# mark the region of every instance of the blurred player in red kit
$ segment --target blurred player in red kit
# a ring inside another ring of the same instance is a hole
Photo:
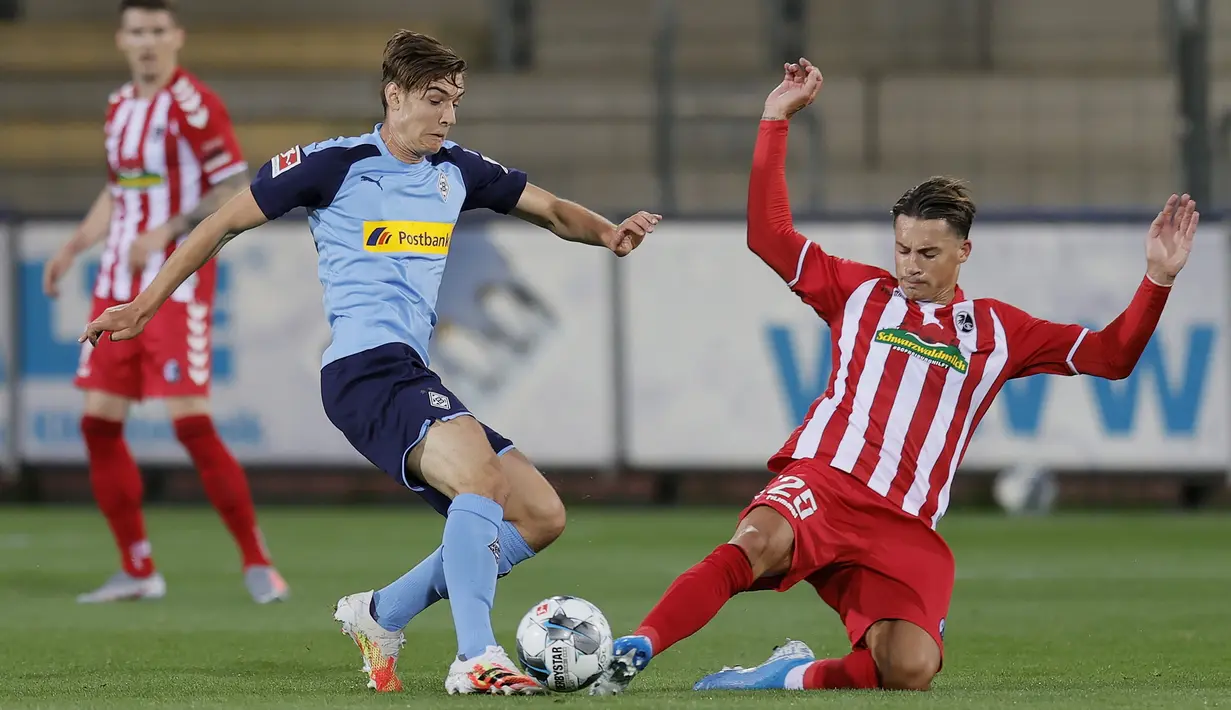
[[[752,590],[786,590],[804,580],[842,617],[853,651],[842,659],[818,660],[802,641],[788,641],[756,668],[726,668],[697,681],[694,690],[876,688],[926,690],[941,667],[945,625],[954,579],[954,556],[934,528],[946,510],[954,474],[978,423],[1006,380],[1040,373],[1121,379],[1131,374],[1155,328],[1175,277],[1187,261],[1199,217],[1189,197],[1172,195],[1147,232],[1145,273],[1128,308],[1101,331],[1041,320],[998,300],[968,297],[957,285],[960,267],[971,253],[970,231],[976,210],[961,182],[934,177],[907,191],[892,209],[896,273],[830,255],[793,229],[784,170],[789,118],[814,100],[823,82],[819,70],[804,59],[785,67],[785,78],[766,100],[753,160],[748,200],[748,244],[832,330],[834,361],[829,386],[768,466],[776,476],[741,514],[734,537],[677,578],[634,633],[615,640],[612,665],[590,691],[595,694],[619,693],[656,655],[704,627],[733,595]]]
[[[101,241],[106,241],[93,294],[92,318],[114,305],[129,302],[151,281],[182,236],[248,183],[247,168],[223,102],[207,86],[177,65],[185,33],[177,22],[175,0],[122,0],[117,44],[129,63],[133,79],[110,96],[104,131],[109,179],[71,240],[46,264],[43,289],[51,297],[58,295],[58,282],[79,254]],[[84,344],[75,384],[86,392],[85,411],[81,426],[89,460],[91,486],[120,551],[122,569],[96,590],[78,597],[82,603],[159,598],[166,593],[165,579],[155,569],[141,511],[143,490],[140,472],[123,437],[123,425],[132,403],[149,398],[164,399],[175,433],[199,471],[205,491],[241,550],[245,586],[258,604],[286,598],[290,590],[271,563],[259,529],[245,473],[217,433],[210,414],[211,340],[216,264],[211,261],[179,289],[138,340]]]

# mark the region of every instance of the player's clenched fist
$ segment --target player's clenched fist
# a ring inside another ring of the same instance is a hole
[[[110,307],[103,311],[96,319],[89,323],[79,341],[83,343],[87,341],[96,346],[103,333],[110,332],[112,341],[128,340],[135,337],[141,333],[148,319],[142,317],[138,310],[132,304],[128,303]]]
[[[784,79],[767,97],[763,119],[768,120],[789,120],[795,113],[812,103],[819,91],[823,82],[821,72],[808,59],[800,57],[799,63],[784,64]]]
[[[623,257],[639,246],[648,234],[654,231],[655,226],[662,220],[662,215],[641,211],[626,219],[617,226],[606,241],[607,246],[618,256]]]

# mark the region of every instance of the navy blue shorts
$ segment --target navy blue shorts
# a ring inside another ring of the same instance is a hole
[[[405,469],[406,455],[423,437],[432,423],[471,414],[462,402],[443,385],[439,377],[427,367],[414,349],[404,343],[390,343],[338,359],[324,366],[321,371],[322,404],[329,419],[345,436],[352,446],[376,466],[419,494],[441,514],[446,514],[451,501],[445,495],[433,489]],[[493,451],[500,456],[514,448],[511,441],[483,424]]]

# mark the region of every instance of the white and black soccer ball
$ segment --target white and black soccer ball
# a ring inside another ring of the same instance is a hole
[[[611,659],[613,638],[608,621],[597,607],[581,598],[566,596],[553,596],[537,604],[528,611],[519,624],[516,635],[518,661],[525,672],[549,690],[557,692],[573,692],[587,687],[595,681],[607,667]]]
[[[997,504],[1006,512],[1012,515],[1045,515],[1051,512],[1057,497],[1058,487],[1054,474],[1048,469],[1028,463],[1021,463],[998,473],[993,483],[993,496]]]

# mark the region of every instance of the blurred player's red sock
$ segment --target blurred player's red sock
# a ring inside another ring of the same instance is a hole
[[[750,587],[754,580],[751,565],[742,549],[729,543],[720,546],[704,559],[678,577],[647,616],[634,634],[649,637],[654,655],[656,655],[699,630],[715,616],[727,600]]]
[[[106,518],[120,553],[123,570],[132,577],[146,577],[153,573],[154,567],[146,534],[141,507],[143,488],[140,472],[123,437],[123,423],[85,415],[80,424],[88,455],[91,487],[100,510]]]
[[[879,679],[874,659],[869,649],[859,649],[842,658],[817,661],[810,664],[803,673],[802,688],[811,690],[822,689],[870,689],[879,687]]]
[[[186,449],[199,472],[204,490],[240,548],[244,567],[270,564],[269,556],[263,544],[245,472],[218,435],[211,418],[206,415],[193,415],[174,420],[174,427],[177,438]]]

